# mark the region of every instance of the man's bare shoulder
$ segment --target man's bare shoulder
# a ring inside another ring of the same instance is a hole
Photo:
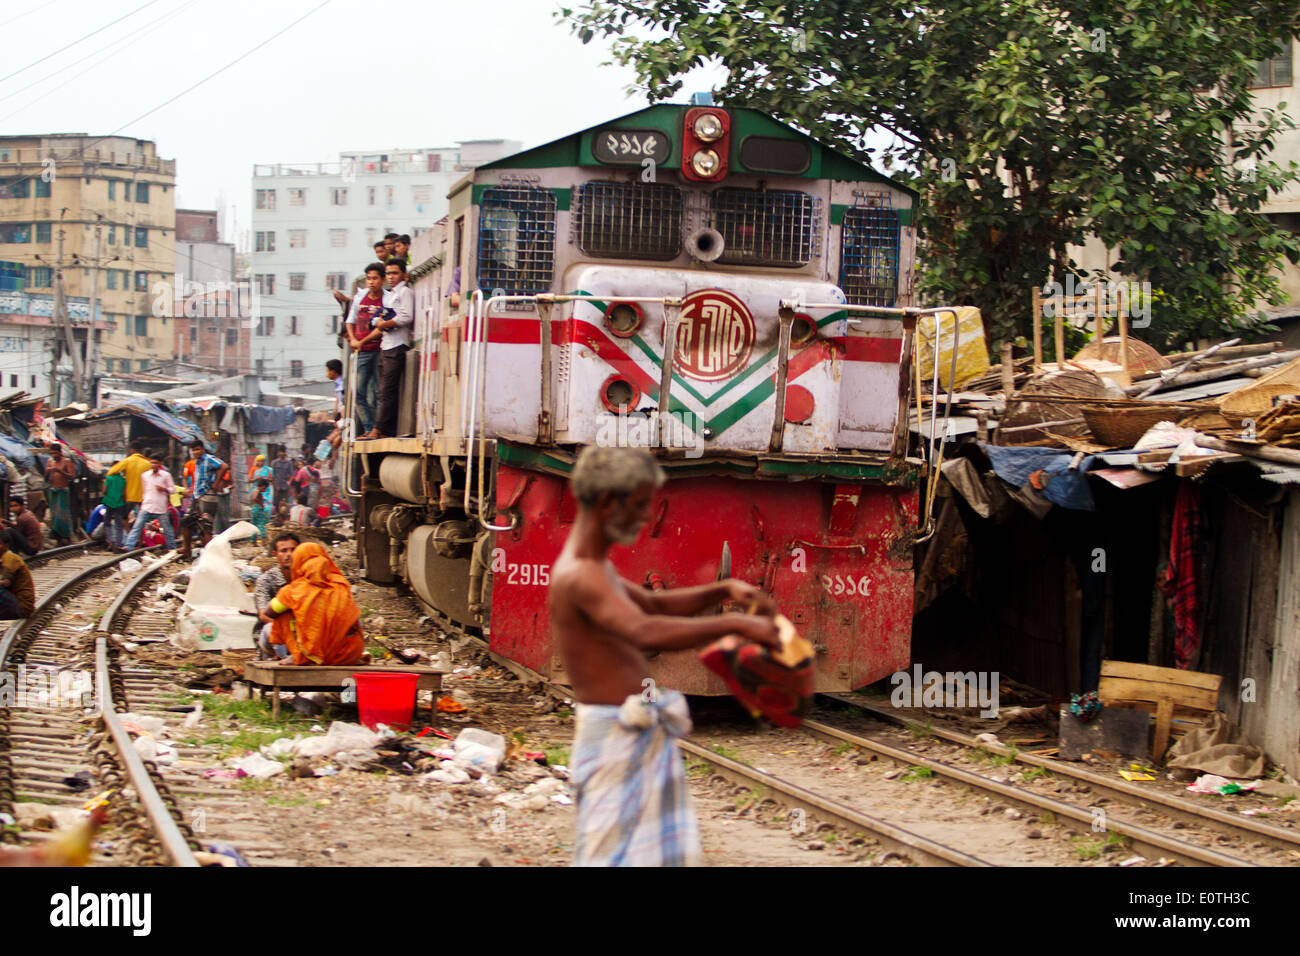
[[[593,558],[583,558],[562,554],[551,568],[551,594],[561,594],[573,600],[609,589],[609,580],[605,561]]]

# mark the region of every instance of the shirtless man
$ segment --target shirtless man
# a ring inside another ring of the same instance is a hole
[[[774,648],[779,646],[772,601],[760,590],[736,579],[681,589],[651,591],[621,577],[607,556],[612,545],[633,543],[650,515],[652,498],[665,477],[651,455],[643,449],[588,447],[579,457],[570,482],[579,509],[573,528],[552,570],[549,595],[552,636],[563,658],[576,698],[576,728],[571,771],[577,798],[577,837],[573,865],[686,865],[699,861],[698,831],[676,738],[691,732],[685,698],[677,691],[657,689],[647,675],[646,653],[691,649],[732,633]],[[727,600],[760,614],[734,613],[697,617]]]

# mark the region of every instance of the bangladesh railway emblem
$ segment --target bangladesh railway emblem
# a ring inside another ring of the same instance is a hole
[[[696,291],[686,297],[679,321],[674,364],[683,374],[701,381],[716,381],[728,378],[745,368],[749,362],[755,339],[755,327],[752,315],[740,299],[728,292],[713,289]]]

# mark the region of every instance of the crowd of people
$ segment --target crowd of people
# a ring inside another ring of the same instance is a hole
[[[334,296],[344,308],[347,342],[356,356],[356,372],[354,417],[359,439],[371,439],[396,436],[399,403],[407,352],[411,347],[414,318],[414,298],[407,281],[407,270],[410,259],[410,236],[390,233],[374,245],[376,260],[365,267],[363,275],[354,282],[352,296],[337,290]],[[339,403],[343,405],[342,362],[329,370],[330,377],[335,381]]]

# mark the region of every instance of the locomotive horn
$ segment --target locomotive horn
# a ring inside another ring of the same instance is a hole
[[[725,245],[724,239],[720,232],[711,228],[703,228],[691,234],[686,241],[686,248],[689,255],[703,262],[711,262],[717,259],[722,255]]]

